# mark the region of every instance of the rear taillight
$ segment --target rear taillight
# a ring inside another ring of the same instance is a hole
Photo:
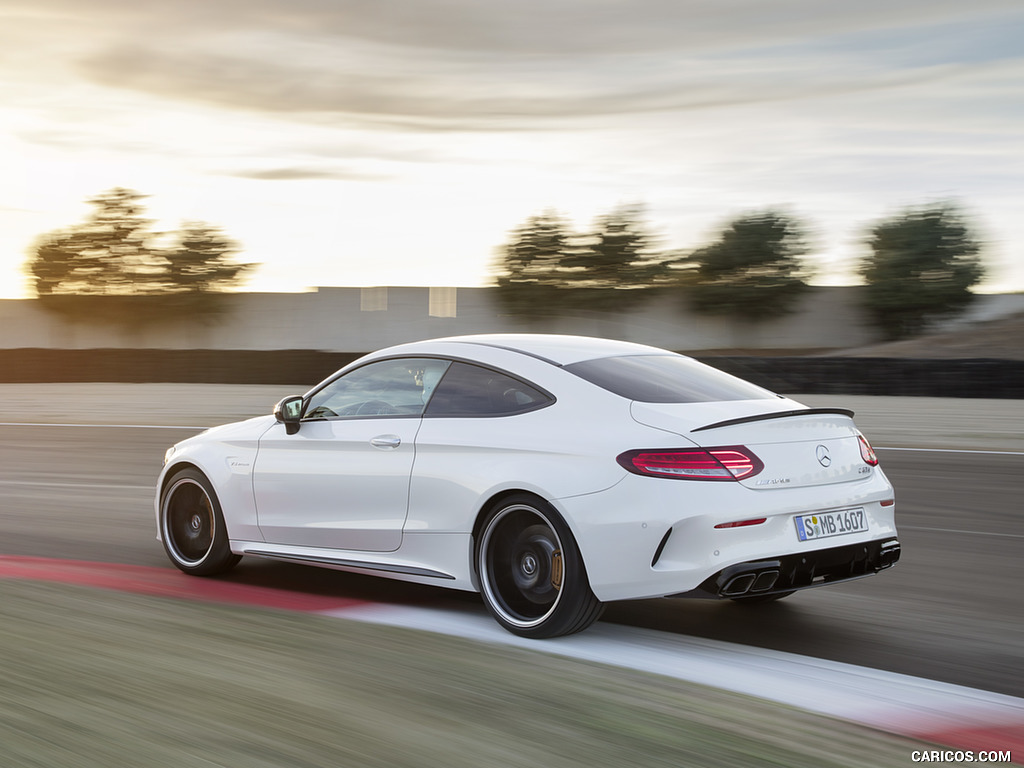
[[[639,475],[693,480],[732,481],[754,476],[763,470],[764,464],[745,446],[726,446],[701,449],[672,449],[634,450],[625,452],[617,457],[618,463],[629,471]]]
[[[880,463],[874,451],[866,439],[863,435],[858,435],[860,451],[862,458],[868,465],[876,466]]]

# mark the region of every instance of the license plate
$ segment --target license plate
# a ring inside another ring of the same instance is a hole
[[[807,541],[868,531],[868,522],[864,508],[857,508],[833,512],[819,513],[808,515],[802,515],[795,517],[795,522],[799,541]]]

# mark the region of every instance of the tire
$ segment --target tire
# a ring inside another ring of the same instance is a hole
[[[735,602],[740,604],[753,605],[764,604],[777,601],[792,595],[796,591],[789,591],[765,595],[757,595],[742,597],[730,598]]]
[[[550,638],[579,632],[592,624],[602,613],[603,605],[592,593],[579,549],[567,525],[549,505],[533,496],[518,494],[506,498],[488,512],[482,522],[476,554],[476,568],[484,603],[499,624],[511,633],[528,638]]]
[[[196,469],[186,468],[175,473],[165,485],[160,504],[160,534],[166,553],[177,568],[186,573],[198,576],[210,576],[228,571],[240,561],[241,556],[232,553],[229,546],[228,535],[218,499],[208,479]]]

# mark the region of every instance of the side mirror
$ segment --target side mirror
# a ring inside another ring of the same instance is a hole
[[[288,435],[296,434],[299,430],[304,400],[303,396],[290,396],[284,398],[277,403],[274,408],[273,413],[277,421],[284,424]]]

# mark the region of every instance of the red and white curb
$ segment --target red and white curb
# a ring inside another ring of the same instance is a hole
[[[530,641],[505,632],[483,612],[462,612],[410,606],[397,606],[206,579],[194,579],[171,569],[37,558],[0,556],[0,577],[67,583],[158,596],[285,609],[444,634],[644,671],[761,698],[961,750],[1012,752],[1014,763],[1024,763],[1024,699],[854,665],[729,643],[601,623],[578,635],[546,641]]]

